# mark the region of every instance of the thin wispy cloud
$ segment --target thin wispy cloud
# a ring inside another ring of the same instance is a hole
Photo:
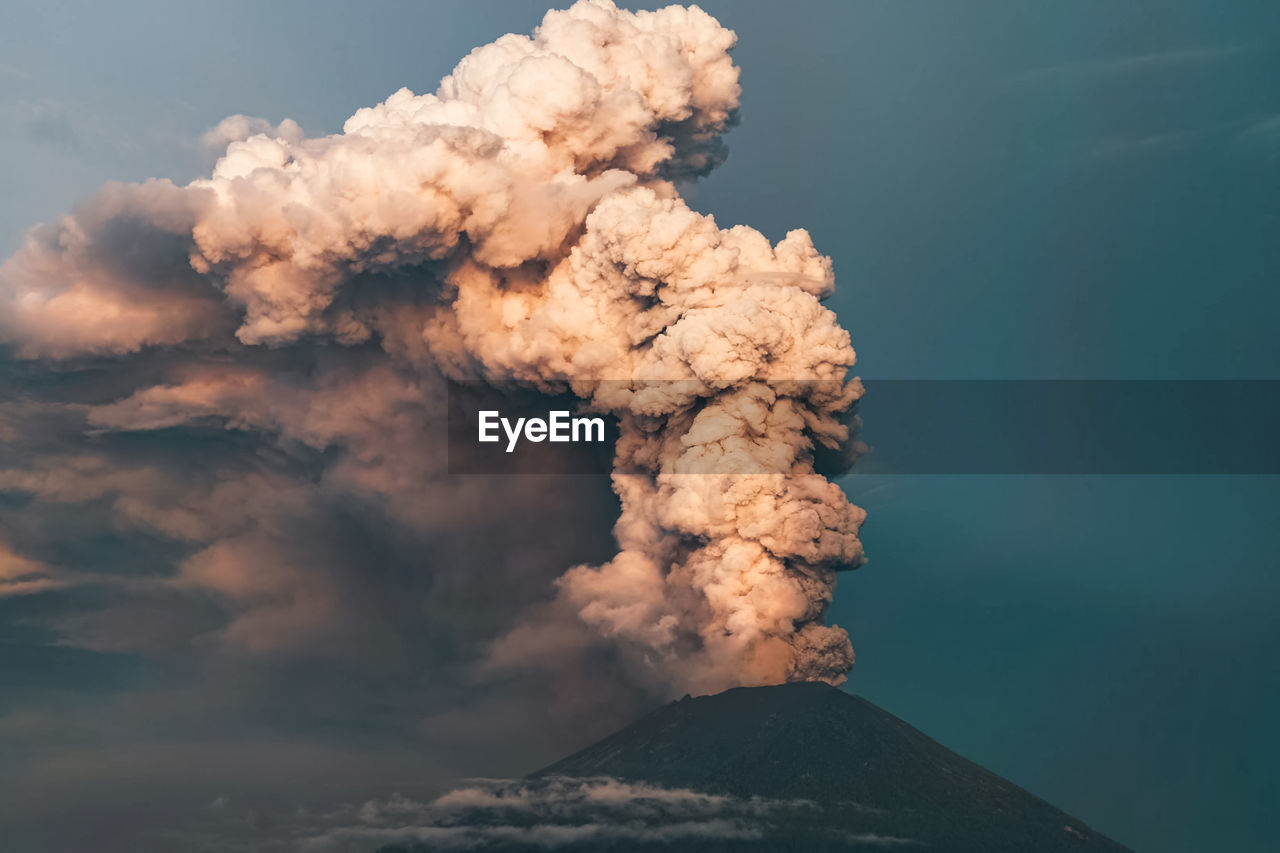
[[[1258,120],[1251,123],[1240,133],[1239,138],[1241,142],[1252,143],[1259,143],[1273,145],[1280,143],[1280,114],[1276,114]]]
[[[1089,158],[1106,159],[1143,156],[1190,150],[1209,144],[1219,146],[1225,151],[1233,147],[1240,152],[1260,153],[1274,157],[1280,156],[1280,114],[1261,119],[1224,121],[1206,125],[1144,134],[1122,135],[1111,136],[1100,140],[1088,148],[1084,155]]]
[[[65,584],[54,569],[16,553],[4,539],[0,539],[0,598],[11,596],[31,594],[45,590],[59,588]]]
[[[19,102],[18,107],[21,124],[25,135],[29,141],[41,145],[54,145],[67,149],[75,149],[80,147],[80,132],[73,121],[70,111],[56,101],[42,100],[37,102]]]
[[[1232,141],[1233,148],[1241,155],[1263,163],[1270,167],[1280,163],[1280,113],[1253,120],[1240,129]]]
[[[1152,134],[1110,137],[1097,142],[1088,152],[1091,157],[1103,159],[1136,156],[1181,150],[1188,146],[1213,136],[1223,130],[1222,124],[1205,127],[1182,129]]]
[[[1025,70],[1015,75],[1015,82],[1029,84],[1096,79],[1116,76],[1160,72],[1222,62],[1249,52],[1253,49],[1242,45],[1208,45],[1120,57],[1087,59]]]

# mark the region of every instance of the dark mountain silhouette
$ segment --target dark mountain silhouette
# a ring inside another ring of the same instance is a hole
[[[550,785],[573,794],[576,807],[549,808],[551,815],[500,818],[513,831],[497,839],[486,836],[478,849],[668,850],[801,851],[913,849],[959,853],[1123,853],[1126,849],[1039,798],[949,750],[901,720],[865,700],[821,683],[797,683],[770,687],[732,689],[721,694],[674,701],[612,735],[531,775],[522,785],[545,800]],[[615,811],[610,819],[631,827],[628,831],[596,832],[606,818],[584,806],[575,785],[601,784],[599,776],[626,781],[642,793],[632,814]],[[695,802],[642,795],[644,791],[686,789],[716,796]],[[519,830],[548,825],[548,820],[566,832],[538,839]],[[495,820],[490,812],[470,816],[472,821]],[[435,849],[428,847],[393,847],[389,851]]]

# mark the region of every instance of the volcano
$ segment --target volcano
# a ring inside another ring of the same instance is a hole
[[[953,752],[872,703],[823,683],[794,683],[775,686],[732,689],[716,695],[683,699],[666,705],[612,735],[527,777],[518,788],[490,794],[485,808],[460,813],[448,826],[450,844],[469,838],[485,850],[748,851],[925,850],[952,853],[1054,853],[1072,851],[1119,853],[1129,850],[1043,800]],[[384,853],[438,849],[418,846],[384,848]]]

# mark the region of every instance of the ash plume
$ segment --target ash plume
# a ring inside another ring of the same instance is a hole
[[[693,692],[802,679],[842,682],[854,659],[847,633],[822,621],[839,571],[863,561],[858,532],[865,515],[813,467],[816,448],[835,448],[849,437],[841,416],[861,394],[848,333],[821,301],[835,285],[830,262],[799,229],[775,245],[749,227],[723,228],[684,204],[677,187],[717,166],[740,99],[733,33],[697,7],[630,13],[605,0],[583,0],[566,11],[551,11],[532,36],[507,35],[468,54],[432,95],[402,90],[349,118],[340,134],[308,139],[296,125],[233,117],[206,138],[228,146],[209,176],[180,187],[163,180],[107,186],[71,215],[32,231],[25,246],[0,269],[0,339],[29,361],[137,365],[159,350],[171,354],[172,367],[137,372],[118,395],[80,406],[86,431],[119,434],[212,424],[276,436],[283,446],[342,451],[325,484],[377,504],[393,522],[447,525],[469,505],[442,487],[444,448],[431,449],[445,379],[478,379],[577,394],[585,406],[620,419],[612,485],[621,503],[616,556],[602,564],[571,567],[556,581],[554,600],[535,607],[491,645],[490,666],[537,666],[587,637],[610,644],[640,678]],[[114,496],[116,518],[195,544],[178,582],[218,592],[240,614],[226,636],[251,648],[299,642],[337,620],[345,595],[307,577],[312,548],[274,514],[305,515],[314,489],[260,473],[181,489],[170,481],[136,492],[162,474],[78,457],[0,470],[0,484],[51,498],[67,493]],[[301,369],[290,353],[324,351]],[[285,567],[270,574],[250,570],[256,560]]]

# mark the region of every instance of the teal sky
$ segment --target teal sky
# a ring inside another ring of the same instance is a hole
[[[710,2],[702,5],[739,33],[744,103],[727,162],[686,197],[723,224],[748,223],[775,239],[803,226],[835,261],[839,292],[830,302],[852,333],[872,394],[875,378],[1280,378],[1280,7],[1272,2],[861,1],[823,3]],[[829,618],[850,630],[858,656],[850,688],[1138,851],[1273,850],[1280,760],[1276,532],[1280,527],[1280,484],[1275,477],[858,477],[841,483],[870,516],[864,539],[872,561],[842,582]],[[9,1],[0,14],[0,256],[14,251],[26,226],[58,215],[105,181],[195,177],[211,163],[198,138],[227,114],[296,119],[310,134],[337,131],[345,117],[402,86],[429,91],[471,47],[537,24],[543,3],[336,3],[106,4]],[[123,657],[89,675],[69,663],[60,701],[91,703],[96,693],[147,682],[146,664]],[[0,678],[0,703],[12,710],[47,686]],[[24,646],[12,639],[8,667],[23,673]]]

